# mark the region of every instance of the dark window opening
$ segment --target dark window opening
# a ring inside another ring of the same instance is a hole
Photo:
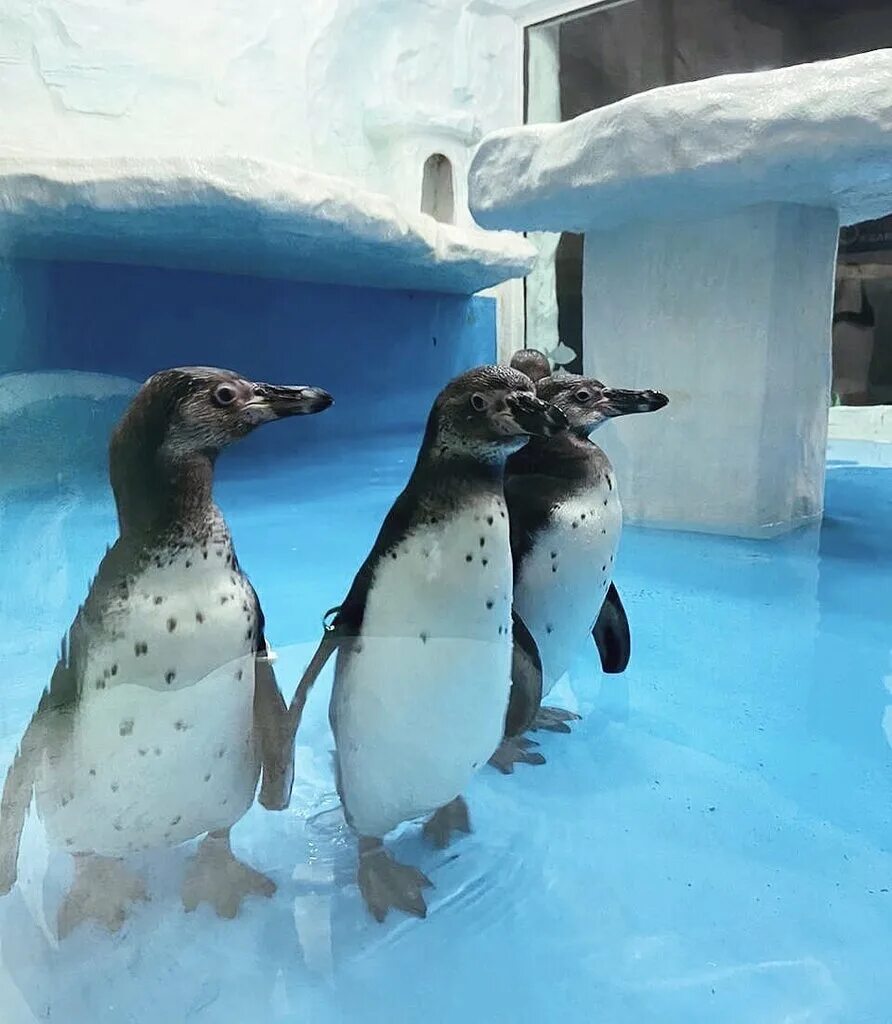
[[[454,224],[454,191],[453,170],[451,162],[444,154],[435,153],[426,160],[423,171],[421,211],[444,223]]]

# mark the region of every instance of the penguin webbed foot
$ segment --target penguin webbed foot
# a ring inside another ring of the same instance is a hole
[[[489,760],[489,764],[497,769],[503,774],[513,774],[515,764],[521,763],[536,766],[546,764],[546,759],[542,754],[532,749],[538,746],[537,742],[522,736],[515,737],[505,737]]]
[[[530,728],[534,731],[548,731],[560,733],[570,733],[571,729],[567,723],[571,721],[580,720],[581,716],[567,710],[555,707],[541,706]]]
[[[463,797],[459,796],[453,800],[437,810],[423,826],[423,837],[437,849],[445,849],[449,845],[453,831],[470,834],[472,830],[470,822],[468,806]]]
[[[129,872],[120,860],[90,855],[76,857],[75,877],[71,887],[59,908],[57,920],[58,936],[60,940],[68,936],[78,926],[90,920],[95,920],[110,932],[118,932],[126,919],[128,909],[135,901],[148,901],[148,894],[143,880]]]
[[[412,916],[426,918],[427,908],[422,889],[433,887],[433,883],[419,870],[409,865],[400,864],[387,853],[381,840],[362,836],[359,851],[358,884],[364,900],[370,912],[380,924],[384,921],[390,909],[400,910]]]
[[[186,912],[192,912],[203,902],[209,903],[221,918],[232,919],[238,915],[243,900],[250,895],[270,897],[275,893],[277,887],[274,881],[236,858],[232,851],[228,830],[220,833],[209,833],[202,842],[187,871],[182,890],[182,901]]]

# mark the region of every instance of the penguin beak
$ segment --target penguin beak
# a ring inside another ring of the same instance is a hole
[[[519,392],[510,394],[507,398],[507,403],[511,416],[518,428],[518,433],[536,436],[548,437],[565,430],[569,424],[565,415],[560,409],[526,393]]]
[[[597,409],[604,417],[611,418],[630,414],[652,412],[665,407],[669,401],[668,397],[659,392],[651,390],[629,390],[605,388],[597,405]]]
[[[263,383],[254,383],[254,397],[247,403],[247,407],[264,418],[275,419],[298,415],[314,414],[325,410],[333,404],[333,397],[321,388],[306,386],[280,386]]]

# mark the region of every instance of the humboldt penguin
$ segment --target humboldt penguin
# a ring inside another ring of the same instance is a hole
[[[530,674],[515,674],[505,740],[490,762],[501,771],[511,773],[514,763],[544,764],[533,742],[521,735],[530,728],[569,732],[567,722],[578,716],[562,709],[541,706],[541,700],[569,668],[585,636],[592,634],[605,673],[621,673],[628,665],[631,647],[628,619],[612,577],[622,526],[622,511],[614,470],[604,452],[589,436],[610,418],[662,409],[669,398],[653,390],[621,390],[607,387],[596,379],[565,373],[537,378],[537,395],[566,414],[569,429],[549,438],[534,438],[506,462],[505,493],[510,516],[512,558],[514,563],[514,609],[534,638],[542,666],[541,694],[529,687]],[[516,362],[539,369],[529,349]]]
[[[276,682],[264,632],[264,618],[257,595],[238,562],[227,525],[211,494],[215,463],[219,452],[263,423],[326,409],[333,399],[320,388],[256,383],[221,368],[185,367],[158,372],[143,385],[112,434],[109,453],[110,480],[117,508],[120,535],[102,560],[88,594],[63,642],[61,655],[8,774],[0,808],[0,894],[15,883],[22,825],[33,794],[51,846],[74,856],[75,878],[58,912],[60,938],[90,918],[115,931],[122,926],[130,902],[147,897],[144,883],[126,864],[127,855],[205,836],[187,871],[182,898],[187,911],[207,900],[222,917],[234,917],[247,894],[272,895],[275,883],[235,858],[230,845],[230,830],[252,805],[261,772],[260,804],[270,809],[284,809],[291,795],[294,731]]]
[[[427,914],[423,890],[431,884],[424,874],[391,858],[383,846],[383,837],[403,822],[429,815],[423,834],[438,847],[447,846],[452,832],[470,830],[468,810],[461,794],[475,771],[489,760],[503,733],[511,681],[512,635],[527,635],[520,624],[512,622],[512,561],[502,475],[507,457],[533,436],[548,436],[567,425],[564,415],[536,397],[534,386],[525,375],[507,367],[485,366],[456,377],[435,399],[412,476],[386,517],[370,553],[358,573],[332,624],[337,656],[329,715],[336,743],[336,781],[347,821],[359,838],[358,886],[370,911],[381,922],[391,907],[422,918]],[[541,669],[534,652],[523,662],[530,675]]]

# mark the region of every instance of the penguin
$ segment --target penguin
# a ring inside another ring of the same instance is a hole
[[[74,880],[58,911],[59,938],[90,918],[117,932],[132,901],[147,899],[144,883],[125,863],[128,855],[205,836],[187,870],[182,897],[187,912],[207,900],[222,917],[234,917],[247,894],[272,895],[275,883],[233,856],[229,832],[252,805],[261,773],[260,804],[272,810],[288,806],[293,778],[293,729],[273,672],[259,599],[238,562],[227,525],[212,496],[215,461],[222,450],[263,423],[326,409],[333,398],[320,388],[253,383],[226,369],[187,367],[159,371],[142,386],[113,432],[109,449],[109,476],[117,508],[119,536],[102,560],[88,594],[64,640],[61,655],[6,778],[0,809],[0,895],[14,886],[23,821],[33,797],[51,847],[74,856]]]
[[[579,716],[559,708],[543,707],[541,701],[569,667],[585,636],[592,634],[605,673],[621,673],[627,668],[631,649],[629,623],[619,594],[612,580],[622,525],[622,510],[614,471],[606,454],[589,437],[607,419],[665,408],[669,398],[653,390],[632,391],[609,388],[596,379],[562,373],[538,378],[537,395],[566,414],[568,430],[548,438],[534,438],[506,462],[505,493],[509,511],[514,578],[513,607],[532,636],[542,664],[541,693],[529,684],[530,672],[514,675],[505,739],[490,762],[502,772],[511,773],[515,763],[544,764],[544,758],[522,734],[531,728],[569,733],[567,722]],[[526,349],[511,364],[539,367]]]
[[[510,362],[511,367],[525,374],[535,383],[551,375],[551,370],[549,361],[545,354],[536,349],[521,349],[516,352]]]
[[[461,792],[501,742],[509,696],[513,637],[524,625],[512,623],[512,561],[502,475],[506,459],[532,436],[547,436],[566,426],[565,416],[536,397],[534,385],[525,375],[507,367],[483,366],[456,377],[435,399],[411,479],[392,507],[331,626],[337,653],[329,714],[335,742],[336,781],[348,824],[359,838],[358,888],[373,917],[382,922],[391,908],[419,917],[427,916],[423,890],[432,884],[421,871],[393,860],[383,846],[384,837],[401,823],[427,816],[423,835],[439,849],[448,845],[452,832],[470,832],[469,812]],[[522,662],[527,673],[534,675],[539,664],[534,656]]]

